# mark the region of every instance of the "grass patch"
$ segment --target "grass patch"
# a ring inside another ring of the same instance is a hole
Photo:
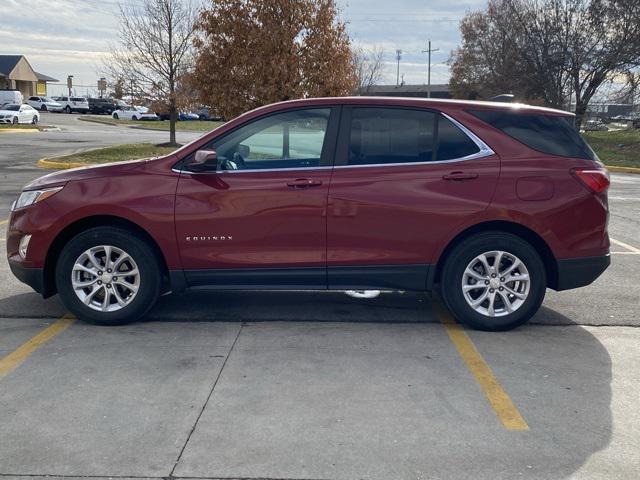
[[[110,116],[104,115],[82,115],[80,119],[99,123],[115,125],[134,126],[142,127],[156,130],[169,131],[169,121],[134,121],[130,120],[114,119]],[[210,131],[225,123],[216,121],[180,121],[176,123],[176,131]]]
[[[113,162],[131,160],[164,155],[171,153],[176,147],[161,146],[147,143],[141,144],[125,144],[90,150],[74,154],[47,159],[50,162],[54,162],[62,164],[70,163],[95,164],[109,163]]]
[[[632,167],[640,168],[640,129],[623,129],[625,130],[593,132],[584,132],[583,136],[600,158],[606,165]]]
[[[180,121],[176,123],[176,131],[210,131],[225,123],[220,121],[197,121]],[[169,131],[169,121],[147,121],[145,122],[129,122],[145,128],[156,129],[158,130]]]
[[[0,130],[3,129],[38,129],[38,125],[28,124],[15,124],[17,125],[9,124],[0,124]]]

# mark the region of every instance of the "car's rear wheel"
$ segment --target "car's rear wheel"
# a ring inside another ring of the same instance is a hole
[[[65,111],[67,114],[71,114],[72,112],[71,108],[68,106],[65,107]]]
[[[58,291],[65,306],[78,318],[90,323],[102,325],[120,325],[135,321],[143,317],[155,303],[159,295],[161,282],[161,274],[157,258],[147,243],[128,230],[117,227],[96,227],[81,233],[69,241],[60,254],[56,269],[56,283]]]
[[[469,237],[457,245],[447,257],[442,274],[442,295],[448,307],[456,319],[480,330],[501,331],[512,329],[528,321],[538,310],[544,298],[546,287],[546,271],[539,254],[529,243],[514,235],[501,232],[486,232]]]

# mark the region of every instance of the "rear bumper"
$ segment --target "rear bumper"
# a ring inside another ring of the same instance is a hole
[[[17,279],[33,288],[36,292],[45,295],[44,288],[44,273],[42,268],[28,268],[15,261],[9,260],[9,265],[12,272]]]
[[[557,284],[552,286],[556,291],[565,290],[582,287],[590,284],[594,281],[607,269],[611,262],[610,258],[610,254],[600,256],[579,258],[557,260],[557,267],[558,274],[557,279]]]

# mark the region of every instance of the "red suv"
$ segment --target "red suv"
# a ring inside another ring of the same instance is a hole
[[[573,116],[562,111],[519,105],[462,101],[358,97],[311,99],[278,103],[249,112],[165,157],[57,172],[28,184],[12,208],[7,245],[10,267],[16,276],[46,297],[59,293],[67,308],[80,319],[99,324],[120,324],[144,317],[162,293],[183,291],[187,288],[332,290],[363,289],[426,291],[437,288],[456,318],[478,329],[505,330],[524,323],[540,308],[547,286],[558,291],[583,286],[595,280],[609,265],[607,171],[573,127]]]

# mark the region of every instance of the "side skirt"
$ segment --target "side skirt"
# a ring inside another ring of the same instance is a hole
[[[170,270],[171,290],[177,293],[188,288],[206,288],[220,290],[254,290],[267,289],[290,290],[347,290],[351,289],[362,290],[371,289],[425,291],[431,265],[425,264],[411,265],[347,266],[292,268],[224,269]]]

